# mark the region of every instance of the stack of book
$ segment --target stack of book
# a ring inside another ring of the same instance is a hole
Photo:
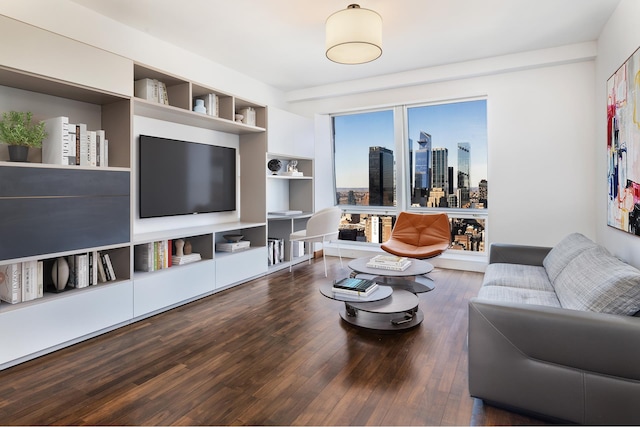
[[[0,266],[0,300],[13,304],[29,301],[43,296],[43,261],[24,261],[26,262],[9,264]]]
[[[367,267],[374,268],[391,270],[396,271],[403,271],[407,269],[411,264],[411,262],[408,258],[391,255],[377,255],[371,259],[366,265]]]
[[[364,297],[368,296],[378,288],[378,284],[370,279],[347,278],[341,280],[334,283],[332,289],[335,294],[340,294],[348,296],[355,296]]]
[[[181,256],[177,256],[177,255],[172,256],[172,265],[182,265],[187,264],[193,262],[199,261],[202,259],[200,254],[198,253],[193,253],[189,254],[186,254]]]
[[[242,241],[234,242],[228,242],[216,243],[216,251],[230,252],[234,252],[242,250],[249,249],[250,247],[250,241],[246,241]]]

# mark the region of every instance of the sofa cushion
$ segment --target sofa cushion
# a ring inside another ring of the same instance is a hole
[[[506,286],[518,288],[538,290],[554,292],[554,289],[550,282],[544,267],[528,265],[503,263],[495,263],[487,265],[484,276],[483,286]]]
[[[632,315],[640,310],[640,271],[614,257],[605,249],[599,246],[584,251],[574,258],[562,271],[553,283],[558,298],[563,308],[582,310],[621,315]]]
[[[593,248],[598,245],[580,233],[571,233],[563,239],[555,246],[550,251],[543,261],[543,265],[550,280],[553,283],[557,277],[569,263],[573,259],[585,250]]]
[[[482,286],[478,294],[478,298],[501,302],[506,302],[524,304],[531,304],[547,306],[561,308],[561,305],[556,295],[553,291],[549,291],[528,289],[506,286]]]

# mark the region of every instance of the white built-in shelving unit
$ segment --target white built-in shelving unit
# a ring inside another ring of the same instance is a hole
[[[268,266],[268,237],[287,238],[289,233],[304,227],[313,210],[313,126],[310,120],[239,97],[5,17],[0,17],[0,36],[21,40],[19,48],[8,45],[0,48],[0,111],[32,111],[37,120],[66,115],[72,123],[87,123],[89,129],[104,129],[109,141],[109,168],[98,168],[42,164],[41,151],[32,149],[28,163],[9,163],[6,145],[0,145],[0,208],[3,218],[0,227],[0,267],[32,260],[43,261],[45,284],[55,258],[96,251],[110,254],[117,280],[57,293],[45,292],[43,297],[19,304],[0,303],[0,323],[5,333],[0,351],[0,370],[10,366],[260,276],[274,270]],[[239,202],[237,212],[171,219],[140,219],[137,214],[137,123],[148,121],[169,129],[186,130],[238,144]],[[145,273],[134,269],[136,245],[175,239],[186,239],[202,260]],[[168,106],[134,96],[134,81],[145,78],[157,79],[167,85]],[[194,98],[210,93],[217,94],[220,104],[218,117],[192,112]],[[266,163],[275,157],[286,163],[296,159],[303,177],[270,175]],[[241,234],[252,243],[248,250],[230,253],[214,250],[227,234]],[[237,122],[234,115],[247,106],[256,110],[255,126]],[[304,212],[296,216],[268,216],[269,210],[296,209]],[[100,66],[80,67],[65,58],[73,54]],[[38,61],[20,53],[29,50],[38,51]],[[288,248],[285,266],[307,258],[288,260]]]

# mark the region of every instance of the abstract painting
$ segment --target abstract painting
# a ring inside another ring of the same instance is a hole
[[[607,112],[608,200],[607,224],[618,229],[640,236],[640,49],[637,49],[632,55],[607,81]]]

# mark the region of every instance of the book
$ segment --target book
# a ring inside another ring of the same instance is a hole
[[[98,252],[97,254],[96,261],[98,272],[98,276],[99,282],[107,282],[107,279],[104,267],[102,260],[101,254]]]
[[[390,255],[379,255],[372,258],[367,262],[366,266],[372,268],[384,269],[396,271],[404,271],[411,265],[411,261],[405,257],[401,257]]]
[[[29,301],[37,298],[38,292],[38,270],[37,272],[38,261],[33,260],[31,261],[25,261],[21,263],[21,272],[22,276],[21,293],[22,302]]]
[[[87,131],[88,142],[88,162],[89,166],[97,167],[97,157],[98,159],[97,150],[97,136],[96,131]]]
[[[68,127],[69,135],[68,140],[69,138],[69,144],[68,165],[77,165],[76,152],[77,154],[76,147],[76,139],[77,125],[73,123],[69,123]]]
[[[0,300],[13,304],[21,302],[22,298],[21,284],[22,268],[21,263],[14,263],[0,266]]]
[[[175,265],[182,265],[202,260],[201,259],[201,255],[198,253],[192,253],[190,254],[181,256],[177,256],[177,255],[172,256],[172,264]]]
[[[250,247],[250,241],[238,241],[240,242],[224,243],[216,243],[216,250],[226,252],[234,252],[246,249]]]
[[[108,167],[109,165],[109,153],[108,146],[109,148],[108,139],[105,138],[103,141],[103,145],[104,149],[103,154],[103,165],[104,167]]]
[[[71,153],[71,143],[69,129],[69,117],[61,116],[44,120],[47,136],[42,142],[42,163],[62,165],[66,165],[75,164],[75,149]],[[72,162],[69,156],[73,157]]]
[[[105,254],[101,254],[101,259],[105,273],[106,276],[108,281],[115,281],[116,277],[110,257],[108,253],[103,253]]]
[[[345,278],[334,283],[331,290],[335,293],[341,293],[346,295],[367,296],[374,292],[378,287],[377,283],[368,279],[349,278]]]

